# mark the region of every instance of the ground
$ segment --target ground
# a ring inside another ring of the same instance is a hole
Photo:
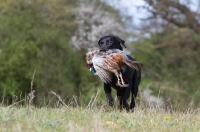
[[[0,106],[0,131],[3,132],[40,132],[49,132],[53,131],[64,132],[130,132],[168,132],[200,132],[200,112],[193,110],[189,110],[186,112],[178,112],[174,111],[166,112],[162,109],[148,108],[136,108],[133,113],[128,113],[124,111],[120,111],[115,108],[111,109],[105,113],[101,109],[95,108],[90,109],[81,107],[74,108],[66,106],[59,108],[40,108],[30,107],[32,108],[24,107],[8,107]]]

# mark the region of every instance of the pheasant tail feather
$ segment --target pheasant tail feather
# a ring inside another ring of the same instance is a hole
[[[142,63],[138,62],[139,61],[126,60],[124,63],[130,67],[135,69],[135,70],[139,71],[142,67],[143,66]]]

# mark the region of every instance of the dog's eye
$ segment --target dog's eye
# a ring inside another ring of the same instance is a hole
[[[111,45],[112,43],[112,41],[108,40],[106,42],[107,45]]]
[[[100,46],[104,43],[102,42],[100,42],[99,45]]]
[[[112,45],[113,42],[111,41],[109,41],[109,45]]]

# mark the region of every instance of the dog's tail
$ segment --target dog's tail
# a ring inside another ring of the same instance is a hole
[[[138,71],[141,70],[142,66],[143,68],[143,64],[137,61],[127,60],[123,62],[125,63],[125,64],[132,68],[133,68]]]

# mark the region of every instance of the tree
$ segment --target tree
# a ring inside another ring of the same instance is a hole
[[[103,2],[92,1],[88,0],[85,0],[80,2],[75,12],[76,18],[77,28],[74,35],[71,40],[76,49],[80,50],[83,49],[93,48],[97,47],[97,42],[100,37],[107,35],[114,35],[119,36],[124,39],[127,34],[124,23],[122,21],[118,11],[113,9],[112,7],[107,5]]]
[[[66,101],[69,101],[72,95],[81,96],[86,100],[89,100],[91,96],[96,90],[95,88],[101,83],[98,77],[93,76],[86,67],[85,62],[85,58],[86,48],[78,51],[70,42],[75,30],[77,29],[77,24],[75,20],[76,16],[74,9],[76,9],[78,1],[64,0],[40,0],[30,1],[24,0],[8,1],[0,0],[0,17],[1,15],[0,24],[0,61],[3,63],[0,63],[0,95],[4,95],[10,98],[13,94],[20,98],[24,98],[30,91],[30,83],[33,72],[36,68],[36,71],[33,88],[35,91],[36,97],[34,102],[38,105],[42,102],[45,103],[49,98],[49,92],[53,91],[60,95],[62,99],[67,97]]]
[[[47,2],[42,0],[40,1],[29,2],[25,0],[19,0],[14,2],[8,1],[1,1],[0,8],[1,6],[1,23],[0,28],[1,32],[0,37],[1,44],[0,45],[1,52],[0,55],[0,59],[2,63],[0,65],[0,80],[1,95],[5,90],[5,94],[9,96],[13,94],[24,97],[28,93],[30,89],[30,79],[35,68],[36,69],[36,73],[34,85],[37,94],[36,99],[39,100],[43,99],[46,94],[51,90],[60,93],[65,93],[63,94],[69,93],[76,94],[76,89],[73,88],[80,84],[75,84],[68,79],[71,77],[75,77],[73,73],[73,68],[77,68],[77,72],[81,71],[78,69],[79,64],[75,62],[79,60],[72,57],[77,55],[71,46],[70,47],[69,41],[74,29],[75,25],[74,20],[69,21],[73,16],[71,10],[70,10],[75,2],[70,5],[66,2],[61,0],[57,1],[49,1]],[[81,61],[82,65],[85,61]],[[70,8],[66,8],[67,5]],[[74,76],[69,76],[71,74]],[[65,92],[61,91],[65,90]]]
[[[148,6],[143,7],[148,10],[152,15],[151,18],[160,18],[167,21],[168,22],[173,24],[180,28],[188,28],[199,34],[200,32],[200,22],[199,24],[200,16],[200,12],[198,8],[196,11],[192,11],[190,6],[194,4],[193,2],[196,2],[197,4],[197,1],[191,0],[184,2],[186,3],[181,3],[181,1],[179,0],[145,0],[148,4]]]
[[[200,41],[199,37],[199,18],[200,12],[195,12],[187,5],[178,1],[152,0],[144,0],[149,4],[143,7],[151,14],[145,20],[141,29],[143,32],[150,33],[149,38],[144,39],[139,42],[135,43],[136,49],[134,55],[140,59],[141,58],[145,64],[147,68],[143,71],[146,78],[144,85],[151,83],[154,90],[160,91],[160,89],[164,89],[163,93],[163,97],[167,100],[170,98],[173,105],[177,107],[183,108],[188,106],[189,102],[195,103],[196,107],[200,106],[199,105],[199,98],[200,94],[198,90],[200,84],[198,80],[200,71],[198,67],[200,64],[200,62],[198,58],[200,51],[199,45]],[[138,55],[142,53],[141,57]]]

